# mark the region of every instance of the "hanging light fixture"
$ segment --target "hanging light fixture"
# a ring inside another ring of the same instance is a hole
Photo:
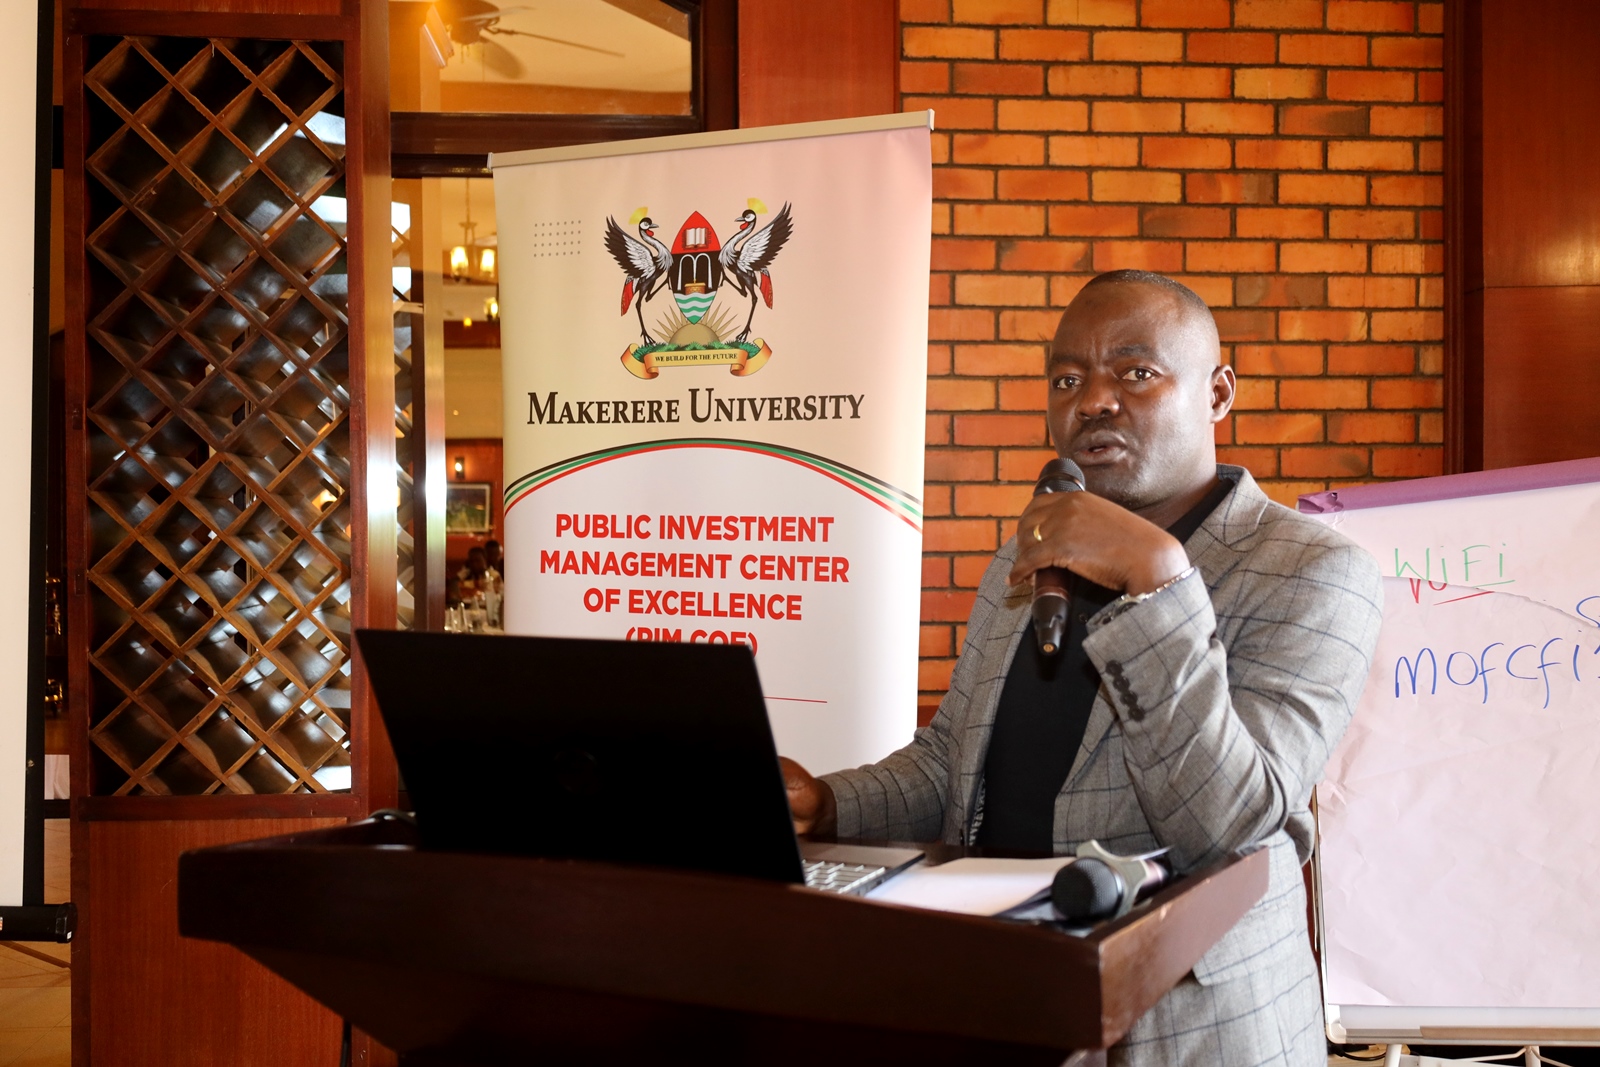
[[[449,255],[449,270],[452,277],[457,280],[466,280],[473,266],[477,249],[476,236],[476,225],[471,218],[471,179],[463,179],[465,199],[465,219],[460,224],[463,230],[463,242],[451,248]]]
[[[493,325],[498,323],[499,314],[497,284],[498,254],[496,238],[492,233],[480,242],[476,232],[477,226],[471,215],[472,188],[470,179],[464,179],[464,220],[458,224],[462,227],[462,242],[449,249],[448,258],[448,276],[456,282],[484,284],[495,288],[483,305],[483,318]],[[463,327],[472,328],[475,316],[464,315],[461,320]]]
[[[462,241],[449,249],[448,257],[448,270],[451,277],[459,281],[495,281],[498,265],[498,255],[495,235],[490,235],[480,241],[476,232],[478,223],[473,220],[471,212],[471,179],[464,179],[465,220],[459,223],[463,231]]]

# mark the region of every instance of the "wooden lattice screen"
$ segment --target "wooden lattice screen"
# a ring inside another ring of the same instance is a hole
[[[318,792],[349,789],[351,490],[343,56],[341,44],[207,38],[99,36],[88,40],[86,60],[87,476],[91,788],[96,795]]]

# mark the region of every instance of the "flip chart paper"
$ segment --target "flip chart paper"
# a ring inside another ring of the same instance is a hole
[[[1524,597],[1452,587],[1412,589],[1410,582],[1387,579],[1385,626],[1362,705],[1319,793],[1323,848],[1328,996],[1335,1003],[1569,1007],[1600,1004],[1600,968],[1594,966],[1593,946],[1600,946],[1600,911],[1591,904],[1600,868],[1600,806],[1593,802],[1600,762],[1600,628]]]
[[[1347,511],[1315,516],[1373,553],[1385,576],[1490,589],[1517,594],[1600,623],[1600,554],[1595,553],[1593,533],[1600,525],[1600,485],[1585,483],[1516,492]]]
[[[1506,1009],[1529,1013],[1600,1007],[1600,910],[1591,905],[1600,851],[1600,573],[1588,531],[1600,516],[1600,486],[1588,483],[1327,513],[1317,516],[1371,551],[1385,574],[1385,625],[1359,708],[1318,789],[1326,998],[1331,1006],[1413,1009],[1412,1024],[1451,1009]]]

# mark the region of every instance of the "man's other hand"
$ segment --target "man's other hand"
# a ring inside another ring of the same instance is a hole
[[[779,756],[795,831],[799,833],[832,834],[836,825],[836,811],[834,794],[829,786],[812,775],[796,762]]]

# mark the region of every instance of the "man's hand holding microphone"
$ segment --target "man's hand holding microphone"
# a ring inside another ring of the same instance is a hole
[[[1057,458],[1044,465],[1033,498],[1017,523],[1017,556],[1008,580],[1012,586],[1034,581],[1035,593],[1033,614],[1042,652],[1056,654],[1065,635],[1070,604],[1068,571],[1106,588],[1136,595],[1157,589],[1190,566],[1182,545],[1161,527],[1115,503],[1083,490],[1084,473],[1071,459]],[[780,757],[794,825],[798,833],[832,834],[837,824],[833,790],[790,758]]]
[[[1154,591],[1190,566],[1182,544],[1156,524],[1114,502],[1083,490],[1084,473],[1071,459],[1057,458],[1044,465],[1033,496],[1018,523],[1016,559],[1007,581],[1014,586],[1033,580],[1035,584],[1034,619],[1043,652],[1054,654],[1065,631],[1067,571],[1103,587],[1133,595]]]

